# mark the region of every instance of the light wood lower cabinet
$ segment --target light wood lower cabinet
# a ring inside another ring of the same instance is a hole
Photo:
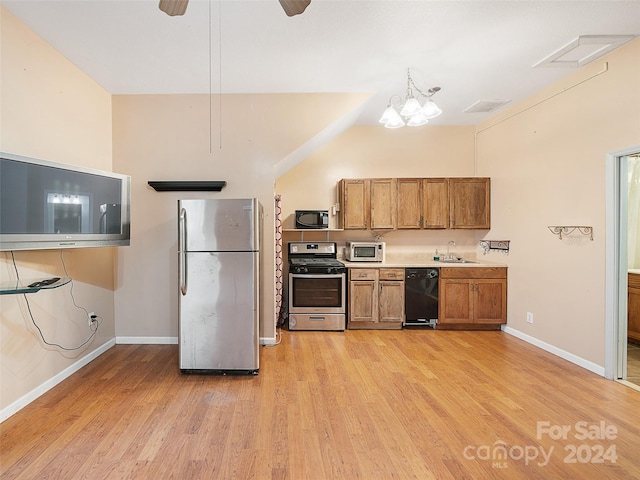
[[[634,343],[640,344],[640,274],[636,274],[628,273],[628,339]]]
[[[441,268],[439,280],[439,312],[437,329],[480,329],[485,330],[500,329],[500,325],[506,323],[507,277],[507,269],[503,267],[485,267],[473,268]]]
[[[404,268],[349,268],[349,304],[348,329],[400,329],[404,320]]]

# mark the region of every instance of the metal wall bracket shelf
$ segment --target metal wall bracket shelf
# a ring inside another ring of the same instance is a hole
[[[562,240],[564,234],[565,236],[573,234],[577,230],[581,235],[585,236],[589,236],[590,240],[593,241],[593,226],[548,226],[549,230],[556,235]]]
[[[500,251],[505,253],[509,253],[510,240],[482,240],[478,243],[483,249],[483,254],[487,254],[489,251],[494,250]]]
[[[148,185],[152,187],[157,191],[221,191],[226,185],[226,181],[148,181]]]

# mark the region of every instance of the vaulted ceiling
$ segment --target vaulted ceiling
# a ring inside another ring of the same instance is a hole
[[[2,5],[112,94],[231,93],[366,93],[371,95],[352,123],[359,125],[374,125],[393,94],[405,97],[408,67],[418,88],[442,87],[434,98],[445,112],[430,123],[436,125],[474,125],[494,113],[464,113],[465,109],[480,100],[503,100],[518,101],[576,70],[569,66],[533,68],[533,65],[582,35],[640,35],[640,1],[435,1],[369,0],[351,1],[313,0],[304,13],[293,17],[286,16],[277,0],[191,0],[184,16],[170,17],[158,9],[158,0],[28,0],[1,0]]]

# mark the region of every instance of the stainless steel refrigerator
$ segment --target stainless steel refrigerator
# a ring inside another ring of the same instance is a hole
[[[259,373],[259,309],[260,286],[259,278],[262,208],[257,199],[199,199],[178,201],[179,231],[179,364],[182,373]]]

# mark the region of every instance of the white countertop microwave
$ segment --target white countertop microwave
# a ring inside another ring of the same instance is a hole
[[[353,262],[359,261],[364,262],[383,262],[385,259],[385,242],[347,242],[345,255],[347,260]]]

